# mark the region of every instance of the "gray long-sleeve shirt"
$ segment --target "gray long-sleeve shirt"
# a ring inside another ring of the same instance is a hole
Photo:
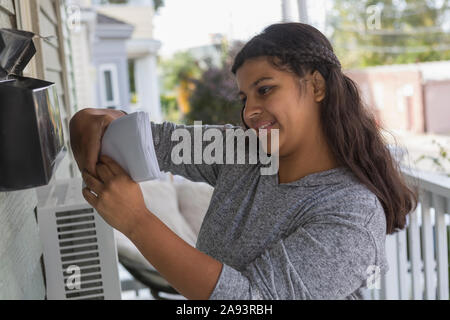
[[[171,160],[172,148],[180,142],[170,140],[173,130],[177,128],[184,128],[193,134],[194,126],[176,125],[169,122],[158,124],[151,122],[156,155],[161,170],[183,176],[193,181],[206,182],[215,188],[198,237],[196,248],[223,263],[222,272],[209,299],[362,299],[362,289],[367,287],[369,276],[373,281],[376,271],[383,275],[388,269],[385,252],[386,222],[384,211],[377,197],[355,178],[349,169],[342,167],[311,174],[294,182],[278,184],[278,174],[262,176],[260,170],[263,166],[259,160],[257,164],[174,164]],[[218,126],[202,126],[204,132],[206,128],[217,128],[221,130],[241,128],[230,125]],[[192,139],[192,152],[194,152],[194,143]],[[204,141],[203,148],[210,143]]]

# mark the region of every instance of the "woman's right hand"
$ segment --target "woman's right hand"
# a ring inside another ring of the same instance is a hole
[[[96,165],[100,155],[102,138],[108,126],[112,121],[125,115],[123,111],[108,109],[96,109],[88,108],[80,111],[75,114],[70,121],[70,140],[72,150],[80,171],[86,170],[93,175],[97,177],[96,170]]]

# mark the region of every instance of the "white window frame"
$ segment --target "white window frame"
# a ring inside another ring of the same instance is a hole
[[[104,108],[115,106],[116,107],[120,105],[120,96],[118,78],[118,72],[116,64],[111,63],[111,64],[101,64],[99,68],[100,76],[101,101],[103,109]],[[106,71],[109,71],[111,74],[113,100],[109,101],[107,100],[106,89],[105,77],[104,75]]]

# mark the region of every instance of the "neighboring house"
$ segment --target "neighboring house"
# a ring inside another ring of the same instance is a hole
[[[418,133],[450,134],[450,110],[449,106],[450,94],[450,61],[431,62],[412,64],[372,67],[360,70],[350,70],[345,73],[357,82],[361,90],[362,97],[368,106],[373,109],[380,124],[387,129],[393,129],[406,130]]]
[[[47,80],[56,83],[60,106],[66,145],[70,148],[68,127],[69,121],[73,113],[77,108],[70,40],[67,36],[68,32],[67,28],[65,12],[59,0],[37,0],[29,1],[1,0],[0,5],[0,28],[14,28],[31,31],[42,36],[55,36],[47,39],[37,39],[35,42],[37,54],[25,71],[23,75]],[[0,299],[43,299],[45,295],[44,274],[41,262],[42,252],[35,215],[37,200],[35,188],[22,191],[0,193]],[[77,169],[69,152],[57,170],[55,178],[64,178],[73,176]]]
[[[96,106],[102,108],[108,108],[121,109],[127,112],[131,111],[129,107],[130,103],[130,91],[128,65],[126,43],[130,38],[134,29],[132,25],[126,23],[99,13],[97,13],[96,18],[95,40],[93,46],[93,63],[96,68],[97,72],[96,90],[97,94],[97,102]]]
[[[99,13],[90,7],[80,9],[80,23],[71,33],[73,60],[77,67],[74,72],[78,99],[80,108],[109,108],[120,109],[130,113],[130,92],[128,62],[126,45],[133,32],[134,27],[126,23]]]
[[[134,30],[131,37],[126,43],[126,50],[132,77],[131,82],[134,83],[134,88],[137,98],[136,104],[131,104],[131,111],[143,110],[148,112],[152,121],[159,122],[163,120],[161,108],[160,93],[158,82],[157,63],[157,55],[162,43],[153,38],[153,27],[154,5],[153,0],[125,0],[120,4],[103,4],[109,1],[96,0],[92,0],[91,3],[96,11],[104,15],[126,23],[133,26]]]
[[[80,108],[90,107],[105,108],[117,108],[130,112],[142,110],[148,112],[152,121],[159,122],[163,121],[161,108],[157,69],[157,55],[162,43],[153,38],[153,28],[152,21],[154,13],[153,0],[124,0],[122,4],[108,4],[108,1],[98,0],[70,0],[73,5],[81,7],[81,24],[72,34],[74,64],[78,66],[75,72]],[[137,99],[134,103],[132,93],[136,95]]]
[[[152,0],[123,0],[121,4],[117,1],[110,5],[109,1],[97,0],[69,0],[72,4],[81,8],[81,25],[72,34],[74,62],[77,66],[75,73],[80,105],[81,107],[116,108],[131,112],[142,110],[148,112],[152,121],[162,122],[162,117],[157,67],[157,55],[162,43],[153,38],[153,24],[154,6]]]

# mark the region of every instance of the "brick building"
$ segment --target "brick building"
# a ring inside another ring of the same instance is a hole
[[[358,83],[364,100],[368,107],[374,110],[379,122],[385,128],[411,131],[417,133],[450,134],[450,61],[440,61],[436,62],[372,67],[360,70],[349,70],[345,73]]]

